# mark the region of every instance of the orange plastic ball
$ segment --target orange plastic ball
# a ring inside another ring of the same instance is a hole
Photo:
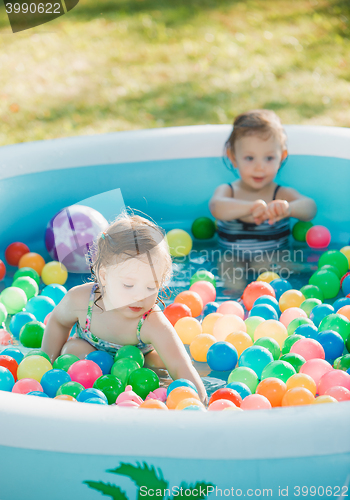
[[[180,401],[178,405],[177,405],[175,409],[178,410],[182,410],[187,407],[190,406],[199,406],[203,408],[204,408],[204,405],[198,400],[194,398],[188,398]]]
[[[55,396],[54,400],[55,399],[67,401],[77,402],[77,401],[73,396],[66,394],[60,394],[62,395]]]
[[[219,313],[210,313],[203,319],[202,324],[202,332],[205,333],[212,335],[214,326],[217,320],[223,316],[223,314]]]
[[[188,387],[180,386],[182,387],[177,387],[170,392],[167,399],[166,404],[169,409],[175,409],[182,400],[192,398],[199,400],[199,396],[195,390],[189,387]]]
[[[213,334],[215,338],[219,341],[224,341],[229,334],[235,332],[241,331],[246,332],[246,326],[243,320],[238,316],[234,314],[226,314],[217,320],[213,328]]]
[[[282,405],[282,400],[284,396],[287,391],[287,387],[285,383],[281,380],[275,377],[271,377],[263,380],[259,383],[256,390],[256,394],[259,394],[266,397],[270,402],[272,407],[278,407]]]
[[[308,389],[315,397],[316,393],[316,384],[312,377],[306,374],[301,373],[297,373],[293,375],[285,382],[288,390],[300,387]]]
[[[282,350],[284,342],[288,336],[287,330],[285,326],[280,322],[276,320],[266,320],[258,325],[255,330],[254,335],[254,342],[260,338],[264,337],[268,337],[276,340]]]
[[[334,403],[336,403],[338,402],[334,397],[327,395],[322,395],[317,397],[316,397],[313,402],[313,404]]]
[[[263,281],[254,281],[247,286],[244,291],[242,297],[243,302],[247,310],[250,311],[252,308],[254,303],[257,298],[263,295],[267,295],[275,297],[275,292],[270,284]]]
[[[253,342],[251,338],[246,332],[240,331],[239,332],[235,332],[231,333],[226,337],[225,341],[233,345],[236,349],[239,357],[245,349],[252,346]]]
[[[174,303],[181,303],[186,305],[190,308],[192,315],[192,317],[196,317],[200,315],[202,311],[203,307],[203,303],[202,299],[199,295],[198,293],[190,291],[183,291],[185,292],[180,292],[176,297],[174,301]]]
[[[312,404],[314,400],[313,394],[307,389],[303,387],[298,387],[291,389],[287,390],[287,391],[283,397],[282,402],[282,406],[295,406]]]
[[[184,317],[179,319],[175,325],[175,329],[179,337],[184,344],[191,344],[195,337],[202,333],[202,329],[201,325],[198,320],[192,317]]]
[[[349,320],[350,320],[350,305],[348,305],[341,307],[337,312],[337,314],[340,314],[344,316]]]
[[[163,312],[164,314],[171,323],[174,326],[178,320],[184,317],[190,317],[192,316],[191,311],[187,305],[179,303],[174,303],[169,305],[165,308]]]
[[[210,347],[216,342],[216,338],[212,335],[203,333],[194,338],[189,347],[192,358],[196,361],[201,362],[207,362],[207,353]]]
[[[304,300],[306,300],[304,296],[299,290],[291,289],[292,290],[288,290],[282,294],[279,300],[279,306],[282,313],[287,309],[293,307],[300,308],[300,306]]]
[[[158,400],[154,399],[149,399],[140,404],[139,409],[151,409],[168,410],[168,407],[162,402]]]
[[[45,265],[45,261],[42,256],[36,253],[32,252],[28,252],[23,255],[20,259],[18,265],[19,268],[28,267],[33,269],[40,275]]]

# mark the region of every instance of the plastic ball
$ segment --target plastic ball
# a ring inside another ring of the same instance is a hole
[[[216,322],[219,318],[223,317],[223,314],[219,313],[210,313],[203,319],[202,324],[202,332],[205,333],[212,335],[213,333],[213,329]]]
[[[214,275],[210,272],[206,270],[199,270],[191,277],[190,282],[190,287],[194,283],[198,281],[208,281],[212,283],[215,288],[216,286],[216,281]]]
[[[28,300],[29,300],[33,297],[37,296],[39,292],[39,288],[37,282],[33,279],[27,276],[22,276],[24,277],[20,277],[13,281],[12,286],[19,288],[20,288],[25,292],[27,299]]]
[[[224,341],[229,334],[233,332],[241,331],[246,332],[246,326],[243,320],[239,316],[232,314],[226,314],[219,318],[218,318],[213,327],[213,336],[219,341]],[[202,324],[202,329],[204,333],[204,328]]]
[[[316,394],[316,384],[312,377],[306,374],[302,373],[295,373],[297,374],[291,376],[286,382],[287,390],[294,389],[292,388],[302,387],[308,389],[312,394],[314,397]]]
[[[276,360],[268,364],[263,370],[261,376],[261,380],[272,377],[278,378],[285,382],[287,381],[289,377],[295,374],[296,372],[294,368],[290,363],[280,360]]]
[[[345,387],[339,386],[333,386],[326,390],[324,395],[326,395],[330,396],[334,398],[339,402],[344,401],[350,401],[350,390],[346,389]]]
[[[139,409],[150,409],[167,410],[168,412],[168,407],[162,402],[158,400],[154,399],[149,399],[143,402],[139,405]]]
[[[194,360],[198,362],[206,362],[207,358],[207,353],[210,347],[216,342],[216,338],[209,334],[200,334],[194,338],[189,347],[191,355]]]
[[[271,271],[267,271],[265,272],[264,272],[258,276],[256,281],[262,281],[268,283],[276,279],[280,279],[280,276],[276,273]]]
[[[77,402],[76,398],[68,394],[58,394],[54,399],[60,400],[64,401]]]
[[[15,314],[23,310],[27,303],[27,298],[25,292],[21,288],[15,287],[8,287],[3,290],[0,295],[0,301],[5,307],[9,315],[10,314]]]
[[[270,305],[266,304],[259,304],[255,305],[255,303],[249,313],[249,315],[253,316],[257,316],[261,317],[266,320],[278,320],[278,314],[275,309],[275,308]]]
[[[291,347],[296,341],[301,339],[304,338],[302,335],[296,334],[295,333],[288,337],[287,337],[283,343],[282,348],[282,354],[286,354],[290,352],[290,349]]]
[[[60,262],[71,272],[85,273],[90,272],[85,256],[93,242],[99,235],[103,231],[107,228],[108,224],[107,220],[96,210],[86,206],[75,204],[61,210],[49,221],[45,233],[45,245],[52,259]]]
[[[50,362],[42,356],[34,355],[33,356],[25,357],[21,362],[18,367],[17,371],[17,375],[18,379],[25,379],[27,378],[34,379],[40,382],[42,377],[47,371],[52,370],[52,366]]]
[[[322,320],[319,326],[319,332],[326,330],[332,330],[338,332],[342,337],[345,343],[350,335],[350,321],[345,317],[338,314],[330,314]]]
[[[313,274],[310,278],[309,282],[310,284],[318,286],[321,290],[323,294],[325,299],[333,298],[339,293],[340,287],[340,280],[336,274],[328,270],[320,269]]]
[[[196,392],[198,392],[196,387],[193,382],[190,381],[186,379],[181,379],[174,380],[168,387],[166,391],[166,396],[168,397],[169,395],[175,388],[180,387],[189,387],[195,391]]]
[[[181,257],[185,256],[189,254],[192,248],[192,244],[193,244],[191,236],[185,231],[181,229],[173,229],[166,234],[166,240],[168,244],[170,253],[174,257]]]
[[[320,379],[317,385],[317,390],[319,395],[323,395],[326,391],[332,387],[337,386],[345,387],[346,389],[350,390],[350,376],[348,373],[341,370],[333,370],[324,374]]]
[[[103,375],[101,368],[94,362],[90,360],[79,360],[74,363],[69,367],[68,372],[73,382],[78,382],[86,388],[92,388],[94,383],[97,379]]]
[[[255,391],[259,381],[258,377],[254,370],[248,367],[236,367],[230,374],[228,378],[228,385],[235,382],[239,382],[247,385],[251,393],[255,393]]]
[[[10,357],[16,360],[17,364],[19,364],[22,360],[24,356],[20,349],[13,347],[8,347],[1,351],[1,355],[5,355]]]
[[[102,399],[98,397],[93,397],[85,400],[84,403],[91,404],[108,405],[108,402],[107,402]]]
[[[204,405],[198,400],[194,398],[188,398],[180,401],[178,405],[176,406],[175,410],[182,410],[187,408],[190,406],[196,406],[200,407],[204,409]]]
[[[254,342],[254,346],[258,346],[263,347],[269,350],[272,355],[274,360],[275,360],[279,359],[281,351],[280,346],[277,341],[272,338],[268,337],[261,337]]]
[[[332,265],[327,264],[325,265],[321,265],[323,266],[319,267],[319,270],[325,270],[333,272],[339,279],[340,281],[342,277],[339,270],[334,266]]]
[[[0,280],[1,282],[4,278],[6,274],[6,267],[2,260],[0,258]]]
[[[184,411],[188,410],[189,411],[200,411],[204,412],[207,410],[203,407],[205,406],[194,405],[190,405],[183,408]]]
[[[50,358],[47,353],[43,351],[40,349],[31,349],[31,350],[27,352],[24,356],[24,358],[26,358],[32,356],[39,356],[44,357],[47,361],[51,362]]]
[[[318,267],[320,268],[325,265],[331,265],[336,267],[339,271],[341,277],[348,272],[349,266],[347,258],[342,252],[335,250],[330,250],[322,254],[318,262]]]
[[[48,398],[49,396],[43,392],[37,391],[34,391],[27,393],[27,395],[41,397]]]
[[[208,411],[222,411],[226,409],[231,408],[235,409],[236,407],[236,405],[234,403],[227,399],[218,399],[220,400],[216,400],[208,406]]]
[[[334,311],[343,316],[345,316],[349,321],[350,319],[350,304],[341,307],[337,310],[338,309],[334,309],[336,310]]]
[[[341,287],[343,283],[343,282],[345,279],[346,278],[349,276],[350,276],[350,271],[347,272],[347,273],[340,277],[341,278],[340,281]],[[346,301],[346,297],[344,299],[343,297],[343,301],[345,299]]]
[[[305,299],[304,295],[299,291],[294,289],[290,289],[292,290],[288,290],[282,294],[279,300],[279,306],[282,313],[289,308],[295,307],[300,308],[300,306]]]
[[[285,291],[293,289],[292,288],[292,286],[287,280],[283,279],[276,279],[270,282],[270,284],[275,292],[275,297],[278,302],[281,296]]]
[[[340,251],[342,253],[345,255],[348,261],[348,267],[350,270],[350,246],[345,246],[341,248]]]
[[[273,357],[270,351],[263,347],[254,345],[254,346],[247,348],[241,355],[239,359],[239,367],[247,367],[252,369],[257,375],[260,380],[263,371],[266,366],[273,361]]]
[[[225,342],[227,342],[233,345],[237,351],[238,357],[240,357],[243,351],[254,344],[251,338],[247,333],[243,332],[235,332],[230,334],[226,337]]]
[[[215,224],[213,220],[207,217],[201,217],[194,220],[191,229],[193,236],[197,239],[208,239],[212,238],[215,234],[216,230]]]
[[[203,303],[202,299],[199,295],[198,293],[191,291],[183,291],[185,292],[180,292],[176,297],[174,301],[174,303],[181,303],[186,305],[190,308],[192,315],[194,318],[200,315],[203,309]]]
[[[57,283],[53,283],[48,285],[42,290],[41,295],[42,296],[48,297],[52,299],[57,306],[59,303],[67,293],[67,289],[62,285]]]
[[[280,317],[280,322],[287,328],[288,326],[294,319],[299,318],[307,318],[307,314],[306,313],[302,308],[296,307],[290,307],[283,312]]]
[[[96,350],[88,354],[85,358],[86,360],[90,360],[94,362],[99,366],[102,371],[103,375],[108,374],[110,373],[112,366],[114,362],[113,357],[108,353],[104,351],[100,351]]]
[[[180,386],[182,387],[177,387],[175,388],[170,392],[166,401],[166,406],[170,409],[175,409],[181,401],[185,399],[192,398],[199,400],[199,396],[198,396],[197,392],[190,387]]]
[[[38,391],[42,392],[43,390],[41,385],[37,380],[28,378],[25,378],[18,380],[14,385],[11,392],[15,393],[24,394],[28,394],[29,392]]]
[[[124,385],[128,384],[129,377],[132,372],[136,370],[140,369],[140,365],[133,359],[129,358],[121,358],[116,361],[111,368],[111,374],[117,377]]]
[[[56,358],[56,359],[53,364],[53,368],[56,369],[64,370],[64,371],[68,372],[69,367],[75,362],[80,360],[78,356],[71,354],[65,354]]]
[[[52,261],[44,265],[41,274],[42,281],[47,285],[54,284],[64,285],[66,282],[68,277],[68,273],[67,268],[60,262],[56,261]]]
[[[224,315],[227,314],[233,314],[240,317],[243,321],[244,319],[244,310],[242,306],[238,302],[229,300],[222,303],[218,308],[216,312]]]
[[[29,267],[33,269],[40,275],[45,265],[45,261],[43,257],[37,253],[31,252],[24,254],[20,259],[18,265],[19,268]]]
[[[132,387],[134,392],[139,395],[144,400],[148,394],[158,388],[159,388],[159,379],[155,372],[147,368],[141,368],[132,372],[129,377],[128,382]]]
[[[268,337],[274,339],[279,345],[282,349],[283,344],[287,337],[287,329],[283,324],[278,321],[274,320],[267,320],[256,327],[254,335],[254,341],[255,341],[262,337]]]
[[[165,308],[163,312],[164,314],[173,326],[175,325],[178,320],[184,317],[191,317],[192,315],[190,308],[186,305],[181,303],[174,303],[169,305]]]
[[[334,308],[331,305],[327,304],[322,304],[315,306],[312,310],[310,314],[310,319],[312,320],[316,327],[318,327],[323,319],[328,316],[334,312]]]
[[[244,320],[244,322],[246,326],[247,333],[251,338],[254,342],[254,337],[255,331],[258,326],[259,325],[265,321],[264,318],[263,318],[256,316],[250,316]]]
[[[312,326],[310,327],[314,326],[312,321],[308,318],[298,317],[300,318],[296,318],[290,322],[287,328],[287,332],[289,336],[290,335],[294,334],[297,329],[301,326],[305,325]]]
[[[11,372],[13,376],[15,381],[17,380],[17,375],[18,365],[17,361],[13,358],[7,355],[0,355],[0,367],[3,367],[7,369]]]
[[[296,241],[305,242],[306,240],[306,236],[307,232],[313,225],[311,222],[307,221],[297,221],[294,225],[292,229],[292,233],[293,237]]]
[[[5,251],[5,258],[8,264],[12,266],[18,266],[21,257],[25,254],[30,252],[30,250],[28,246],[21,242],[14,242],[7,247]]]
[[[195,337],[202,333],[202,329],[201,325],[198,320],[192,317],[183,317],[177,321],[174,327],[179,337],[184,344],[191,344]]]
[[[8,315],[7,312],[6,307],[0,301],[0,325],[4,323],[5,323],[6,320]]]
[[[328,372],[334,370],[331,364],[324,360],[319,358],[314,358],[316,359],[311,359],[305,362],[300,369],[299,373],[302,373],[308,375],[313,379],[317,386],[322,376]]]
[[[257,298],[263,295],[269,295],[275,298],[275,292],[272,286],[268,283],[261,281],[254,281],[248,285],[243,292],[242,299],[245,306],[248,311],[252,310],[253,305]]]
[[[136,346],[130,345],[126,345],[120,348],[119,348],[114,357],[115,362],[123,358],[130,358],[138,363],[141,368],[143,367],[144,363],[144,356],[142,352]]]
[[[260,382],[256,390],[256,394],[260,394],[268,399],[272,407],[277,407],[281,406],[283,397],[287,390],[286,384],[281,380],[277,378],[271,378],[267,378]]]
[[[98,398],[99,399],[105,403],[108,404],[108,402],[107,398],[103,392],[102,391],[95,388],[87,388],[79,393],[77,396],[77,401],[80,402],[88,402],[88,400],[94,399]]]
[[[271,404],[269,400],[264,396],[260,394],[253,394],[249,396],[248,396],[242,401],[241,408],[243,410],[256,410],[271,409]]]
[[[339,362],[336,368],[341,370],[346,371],[350,368],[350,354],[345,354],[339,358]],[[3,353],[4,355],[4,350]]]
[[[242,398],[240,394],[236,391],[230,388],[225,387],[227,388],[221,388],[215,391],[211,396],[208,404],[210,405],[215,401],[219,400],[224,399],[228,400],[232,402],[237,406],[240,407],[240,406],[242,402]]]
[[[342,355],[344,348],[344,341],[339,333],[331,330],[326,330],[319,332],[317,340],[322,346],[325,353],[325,359],[332,360],[337,358]]]
[[[317,225],[312,227],[307,231],[306,236],[306,242],[310,248],[326,248],[329,244],[331,240],[331,235],[329,231],[325,226]]]
[[[350,276],[347,276],[343,281],[342,286],[342,290],[344,294],[345,295],[346,295],[350,294]]]
[[[52,369],[45,372],[42,377],[40,382],[45,393],[51,398],[55,397],[59,388],[64,384],[71,381],[71,378],[67,372],[63,370],[59,369]]]
[[[254,307],[261,304],[265,304],[273,307],[275,310],[279,318],[281,312],[279,308],[278,301],[276,298],[266,295],[268,296],[260,296],[254,303],[253,307]]]
[[[312,309],[315,307],[322,304],[321,300],[314,298],[310,298],[308,299],[307,299],[301,304],[300,309],[304,311],[308,318],[309,317],[312,311]]]
[[[314,400],[313,394],[307,389],[303,387],[297,387],[287,390],[282,400],[282,406],[296,406],[312,404]]]
[[[29,267],[25,267],[18,269],[14,275],[13,280],[15,280],[21,277],[27,276],[30,277],[36,281],[39,286],[40,284],[40,275],[33,269]]]
[[[282,355],[280,359],[282,361],[288,362],[289,364],[293,366],[293,367],[297,373],[299,372],[301,367],[306,361],[301,355],[294,353],[289,353]]]
[[[298,354],[303,357],[306,361],[317,358],[321,359],[325,359],[325,353],[323,348],[321,344],[317,341],[313,339],[309,338],[305,338],[300,340],[293,344],[290,350],[290,353]]]
[[[4,391],[11,392],[15,383],[15,380],[12,373],[11,374],[10,370],[3,366],[0,366],[0,391]]]
[[[26,311],[33,314],[37,320],[43,323],[47,315],[52,312],[55,307],[55,303],[51,298],[43,296],[37,296],[29,300],[26,306]]]
[[[9,332],[4,329],[0,329],[0,345],[5,345],[13,344],[13,340],[11,335]]]
[[[68,381],[70,382],[63,383],[59,388],[57,391],[56,396],[63,395],[67,395],[71,396],[76,399],[78,396],[85,388],[81,383],[74,381]]]
[[[299,326],[294,330],[294,334],[299,335],[306,338],[310,338],[316,340],[317,340],[318,333],[318,329],[312,324],[303,324]]]
[[[247,396],[251,394],[251,390],[249,388],[245,383],[239,382],[232,382],[228,384],[227,384],[226,388],[229,388],[234,390],[241,396],[242,400]]]
[[[220,341],[215,343],[208,349],[207,356],[207,362],[210,368],[215,371],[222,371],[233,370],[237,364],[238,358],[238,354],[236,349],[233,345],[228,342]]]
[[[107,398],[109,406],[110,405],[115,403],[118,396],[125,390],[125,386],[118,378],[110,374],[106,374],[108,375],[103,375],[96,380],[93,385],[93,388],[101,390]],[[133,386],[134,391],[136,391]]]
[[[45,327],[44,324],[38,321],[31,321],[26,323],[21,329],[19,336],[20,341],[24,347],[37,348],[41,347],[44,330]]]
[[[210,314],[213,313],[217,312],[219,305],[217,302],[208,302],[204,307],[202,313],[203,317],[205,317]]]
[[[313,404],[318,404],[331,403],[335,403],[339,402],[333,397],[328,395],[321,395],[323,396],[319,396],[314,399]]]
[[[321,300],[322,303],[324,299],[324,297],[323,293],[319,287],[314,285],[309,284],[304,286],[300,289],[300,292],[304,295],[305,299],[309,299],[313,298]]]

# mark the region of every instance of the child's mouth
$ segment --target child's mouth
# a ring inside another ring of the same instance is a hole
[[[262,182],[264,179],[264,177],[252,177],[252,179],[256,182]]]
[[[142,308],[143,307],[135,307],[129,306],[130,309],[134,312],[140,312]]]

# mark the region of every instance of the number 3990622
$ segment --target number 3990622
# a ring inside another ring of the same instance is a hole
[[[57,14],[61,13],[61,3],[45,3],[47,4],[41,3],[38,4],[34,3],[13,3],[15,4],[10,3],[6,3],[5,5],[7,14],[32,13],[32,14],[36,13],[43,14],[41,13],[52,14]]]

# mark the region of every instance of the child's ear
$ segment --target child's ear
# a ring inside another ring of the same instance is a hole
[[[234,152],[229,148],[227,148],[226,152],[228,157],[232,164],[235,169],[236,167],[236,160]]]

